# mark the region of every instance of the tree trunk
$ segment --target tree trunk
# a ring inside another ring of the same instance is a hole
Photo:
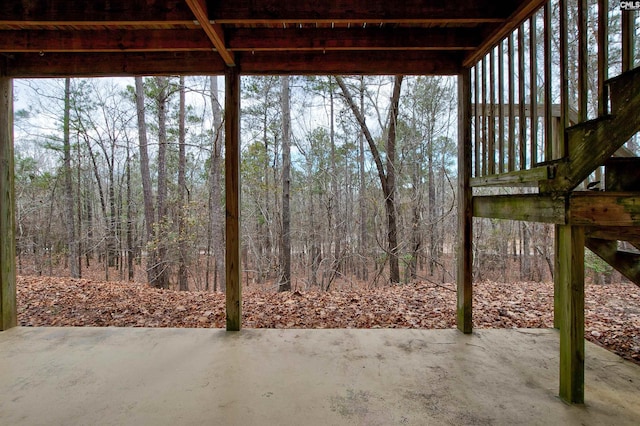
[[[74,206],[74,202],[72,182],[71,157],[70,136],[70,95],[70,78],[65,78],[65,98],[64,103],[63,142],[64,164],[63,168],[64,180],[65,209],[64,220],[66,231],[68,251],[67,255],[71,277],[75,278],[79,278],[78,245],[78,240],[76,236]]]
[[[314,215],[315,210],[314,201],[314,191],[311,191],[310,196],[310,209],[309,213],[310,221],[310,230],[311,234],[310,239],[310,261],[311,267],[310,280],[310,284],[313,288],[318,285],[317,275],[321,260],[321,252],[318,241],[319,237],[318,233],[316,231],[316,226]]]
[[[435,184],[434,161],[434,148],[433,146],[435,134],[431,130],[427,148],[427,172],[428,186],[427,190],[429,221],[429,272],[430,276],[434,275],[437,264],[439,260],[437,250],[437,230],[436,221],[437,213]],[[433,118],[435,121],[435,114],[433,114]]]
[[[291,291],[291,254],[290,231],[290,168],[291,164],[290,155],[290,130],[291,120],[290,111],[289,76],[282,76],[281,83],[282,123],[282,130],[283,134],[282,141],[282,226],[280,254],[281,274],[278,288],[278,292]]]
[[[269,153],[269,138],[268,134],[269,118],[265,108],[263,119],[263,131],[264,157],[264,161],[265,201],[262,213],[264,220],[260,222],[260,229],[259,236],[261,243],[261,257],[257,260],[264,265],[260,269],[264,270],[263,276],[260,281],[264,278],[268,279],[271,277],[272,255],[271,229],[272,225],[271,203],[270,198],[271,191],[270,182],[270,173],[271,165]],[[276,141],[273,142],[275,146]]]
[[[187,206],[185,201],[186,185],[185,173],[186,165],[186,160],[185,141],[186,137],[185,122],[185,87],[184,76],[180,76],[179,83],[179,130],[178,138],[179,148],[178,171],[178,246],[179,255],[178,276],[178,286],[180,291],[188,291],[187,256],[187,239],[185,227],[185,213]]]
[[[417,277],[417,266],[422,242],[421,221],[421,190],[420,186],[421,182],[421,168],[420,161],[415,161],[412,180],[413,180],[412,185],[413,200],[412,205],[411,240],[411,255],[408,266],[407,275],[408,281],[415,280]]]
[[[224,235],[225,219],[224,212],[222,207],[221,178],[223,172],[222,167],[222,147],[224,142],[223,131],[222,114],[218,97],[218,76],[210,76],[211,91],[210,96],[212,107],[213,123],[214,127],[213,131],[213,143],[210,162],[209,179],[210,188],[209,207],[209,214],[211,242],[215,263],[214,274],[214,290],[220,289],[222,292],[226,292],[225,269],[225,239]]]
[[[102,181],[98,164],[92,147],[91,142],[86,131],[84,131],[83,137],[84,137],[87,147],[88,152],[92,163],[92,167],[97,187],[100,203],[101,210],[103,217],[105,221],[109,226],[110,222],[109,215],[107,208],[107,202],[103,188]],[[105,280],[109,281],[108,265],[105,269]],[[105,248],[105,258],[107,257],[106,254],[109,248]],[[107,241],[109,238],[109,230],[107,233]],[[100,261],[100,255],[99,258]]]
[[[117,216],[116,211],[114,163],[115,163],[115,145],[116,141],[111,141],[111,154],[110,159],[105,153],[105,157],[109,170],[108,201],[109,199],[109,214],[106,218],[108,226],[107,233],[107,245],[106,249],[107,263],[107,267],[112,267],[116,266],[117,248]]]
[[[127,276],[129,281],[134,281],[134,264],[133,227],[134,217],[133,219],[132,202],[131,179],[131,160],[130,153],[129,140],[127,137],[126,154],[127,159],[126,162],[126,195],[127,199],[126,218],[126,242],[127,264]]]
[[[521,280],[528,281],[531,279],[531,267],[530,244],[530,240],[526,222],[525,224],[523,221],[520,225],[521,235],[521,242],[520,265],[520,276]]]
[[[359,145],[359,208],[360,218],[359,235],[360,237],[358,241],[359,245],[358,254],[359,252],[361,266],[357,269],[360,271],[359,279],[366,280],[368,279],[367,261],[366,263],[367,253],[366,212],[365,200],[366,202],[365,191],[366,186],[365,165],[364,140],[364,134],[361,130],[358,135]],[[360,77],[360,111],[364,111],[364,98],[365,90],[364,77]]]
[[[145,99],[143,82],[142,77],[135,77],[136,97],[136,106],[138,126],[141,177],[143,190],[145,225],[146,234],[145,239],[148,247],[147,260],[147,279],[150,285],[155,286],[157,277],[157,260],[156,249],[149,243],[155,240],[154,234],[155,214],[149,166],[148,147],[145,113]]]
[[[93,217],[93,206],[90,198],[87,196],[85,199],[86,219],[87,229],[87,236],[88,246],[85,250],[85,265],[88,269],[90,266],[90,261],[93,260],[93,256],[94,252],[93,247],[93,228],[94,224]]]
[[[167,115],[168,91],[169,80],[168,77],[155,77],[158,91],[156,97],[158,120],[158,159],[157,206],[158,218],[156,226],[159,228],[159,235],[156,235],[156,243],[158,247],[156,265],[157,269],[155,287],[160,288],[169,288],[169,276],[168,261],[167,257],[168,251],[167,245],[162,234],[165,227],[168,226],[167,209],[167,170],[166,166],[167,134],[166,123]]]
[[[341,248],[340,239],[340,222],[344,220],[339,211],[340,205],[340,199],[337,180],[338,174],[336,163],[335,125],[334,122],[334,87],[332,77],[329,77],[330,114],[330,143],[331,149],[330,153],[331,171],[331,183],[330,210],[329,214],[333,221],[331,230],[331,241],[334,251],[333,255],[332,276],[335,276],[340,269]],[[326,286],[331,285],[331,280]]]
[[[399,111],[399,101],[403,76],[396,76],[391,101],[391,108],[389,120],[389,126],[387,142],[387,170],[386,189],[385,193],[386,199],[386,209],[388,225],[388,235],[390,266],[390,279],[391,283],[400,283],[400,277],[398,251],[398,246],[397,219],[395,201],[395,151],[396,137],[397,119]]]
[[[77,182],[76,189],[76,216],[77,220],[76,233],[78,243],[77,247],[78,251],[77,255],[78,275],[81,279],[82,275],[83,247],[82,237],[83,233],[82,227],[83,219],[83,215],[81,191],[81,182],[82,160],[80,143],[76,143],[77,153],[77,158],[76,181]]]
[[[396,128],[400,93],[403,76],[395,76],[395,81],[392,95],[386,149],[387,147],[386,172],[379,152],[367,125],[363,114],[355,103],[349,91],[341,77],[335,77],[338,84],[341,88],[344,98],[358,121],[370,148],[378,173],[385,201],[385,207],[387,218],[387,226],[389,269],[389,278],[391,283],[400,283],[400,278],[398,252],[398,240],[395,198],[395,154]]]

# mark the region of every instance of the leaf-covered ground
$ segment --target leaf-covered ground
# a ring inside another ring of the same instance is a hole
[[[108,282],[64,278],[23,276],[18,278],[18,319],[21,326],[225,327],[224,295],[219,293],[185,292],[155,289],[143,284]],[[450,328],[455,326],[455,293],[453,284],[437,285],[423,282],[408,285],[326,292],[309,291],[280,293],[253,287],[243,289],[243,326],[250,328]],[[630,284],[613,284],[605,286],[588,285],[585,298],[586,338],[636,363],[640,363],[640,288]],[[474,284],[474,326],[480,328],[508,328],[515,327],[536,328],[553,326],[553,285],[549,283],[516,282],[507,284],[485,282]]]

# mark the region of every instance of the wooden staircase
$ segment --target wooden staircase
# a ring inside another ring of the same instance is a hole
[[[601,164],[605,164],[605,174],[604,191],[615,191],[621,197],[637,197],[640,190],[640,157],[615,158],[611,156],[640,129],[640,67],[607,81],[610,104],[610,111],[608,115],[572,127],[567,130],[569,154],[568,170],[565,175],[564,188],[576,186]],[[585,246],[631,281],[640,287],[640,252],[622,249],[620,242],[627,241],[632,248],[640,249],[640,226],[610,227],[586,228]]]
[[[473,195],[471,203],[474,217],[533,221],[584,228],[584,241],[580,246],[585,246],[595,253],[630,280],[640,286],[640,158],[624,147],[625,143],[640,130],[640,67],[624,73],[607,81],[609,108],[605,115],[567,128],[564,139],[566,145],[564,157],[530,169],[478,177],[471,181],[471,186],[517,186],[521,184],[538,185],[538,193],[491,195]],[[592,190],[580,191],[575,189],[601,165],[605,165],[604,182]]]
[[[557,164],[554,178],[540,183],[540,190],[544,193],[566,193],[574,189],[617,151],[635,134],[640,130],[640,66],[611,79],[606,82],[611,107],[609,113],[592,120],[567,128],[565,137],[567,157]]]

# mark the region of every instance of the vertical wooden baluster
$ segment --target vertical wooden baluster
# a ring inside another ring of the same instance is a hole
[[[530,122],[531,126],[530,133],[530,150],[531,166],[533,167],[537,165],[538,161],[538,111],[537,88],[537,35],[536,16],[534,15],[529,19],[530,49],[529,63],[530,71]]]
[[[525,48],[524,37],[524,26],[522,23],[518,29],[518,36],[517,40],[518,46],[518,86],[519,118],[518,122],[519,126],[518,136],[519,148],[519,169],[524,171],[527,167],[526,148],[526,125],[525,102],[525,59],[524,46]]]
[[[508,122],[508,172],[515,171],[515,95],[514,72],[515,74],[514,60],[513,33],[511,33],[508,38],[508,76],[509,96],[508,115],[509,113]]]
[[[499,156],[498,173],[503,173],[505,170],[505,134],[504,127],[505,123],[504,116],[504,57],[504,41],[500,41],[498,48],[498,126],[498,148]]]

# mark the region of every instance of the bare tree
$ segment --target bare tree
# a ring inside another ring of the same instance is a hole
[[[359,149],[358,153],[359,177],[359,211],[360,215],[359,220],[360,224],[359,228],[358,251],[361,261],[361,268],[357,268],[359,272],[358,277],[364,280],[368,280],[368,273],[366,259],[367,243],[366,220],[366,205],[365,190],[366,186],[365,163],[364,140],[364,132],[361,130],[358,135],[358,145]],[[364,111],[365,87],[364,77],[360,76],[360,83],[359,91],[360,99],[360,111]]]
[[[168,226],[168,217],[167,198],[168,194],[167,159],[166,157],[168,144],[167,137],[167,110],[169,94],[169,77],[154,77],[156,88],[155,86],[154,100],[156,104],[158,119],[158,139],[157,178],[157,197],[156,201],[157,211],[157,218],[156,227],[160,228],[160,234],[162,234],[166,226]],[[156,264],[157,270],[155,286],[159,288],[168,288],[169,284],[169,272],[167,255],[168,253],[168,246],[166,241],[158,235],[156,235],[157,255]]]
[[[64,159],[63,166],[64,182],[65,210],[64,221],[66,230],[68,251],[67,255],[71,277],[78,278],[80,275],[79,268],[78,245],[78,240],[76,236],[74,205],[74,200],[72,182],[71,157],[70,130],[71,91],[70,86],[70,78],[65,78],[65,84],[63,130],[63,153]]]
[[[140,160],[141,177],[143,190],[146,239],[147,242],[155,240],[154,223],[155,225],[155,209],[154,207],[149,164],[147,130],[145,114],[145,100],[144,87],[142,77],[135,77],[135,89],[136,107],[138,123],[138,129]],[[158,273],[157,255],[156,250],[153,248],[148,250],[147,259],[147,279],[150,285],[155,286]]]
[[[210,160],[209,177],[209,223],[207,243],[208,249],[213,251],[215,264],[214,273],[214,290],[219,289],[224,292],[226,288],[224,268],[225,254],[224,225],[224,212],[222,206],[221,181],[222,172],[222,147],[224,143],[222,115],[218,94],[218,76],[210,76],[210,99],[212,108],[213,122],[213,140]],[[207,271],[206,288],[209,289],[209,259],[207,265]]]
[[[291,290],[291,252],[290,229],[290,170],[291,166],[290,147],[291,120],[290,107],[290,84],[288,75],[281,77],[282,128],[282,227],[280,253],[280,263],[281,269],[280,280],[278,288],[279,292]]]
[[[179,115],[178,119],[179,123],[178,140],[179,147],[178,170],[178,247],[179,254],[178,271],[178,286],[181,291],[188,291],[187,249],[186,244],[185,215],[186,201],[185,203],[186,183],[185,171],[186,167],[186,158],[185,141],[186,137],[185,120],[185,85],[184,76],[180,76],[179,81]]]
[[[127,137],[126,142],[126,195],[127,199],[126,216],[126,242],[127,264],[127,276],[129,281],[133,281],[134,277],[134,239],[133,235],[134,231],[134,222],[132,194],[131,173],[131,166],[130,141]]]
[[[396,130],[399,107],[399,101],[403,76],[399,75],[395,77],[390,107],[386,145],[386,171],[383,164],[382,157],[369,130],[362,112],[354,101],[349,90],[340,76],[335,78],[348,105],[354,114],[364,134],[375,162],[385,201],[385,207],[387,219],[387,230],[388,246],[387,253],[389,260],[390,283],[400,283],[398,248],[397,215],[395,200],[395,164],[396,142]]]

